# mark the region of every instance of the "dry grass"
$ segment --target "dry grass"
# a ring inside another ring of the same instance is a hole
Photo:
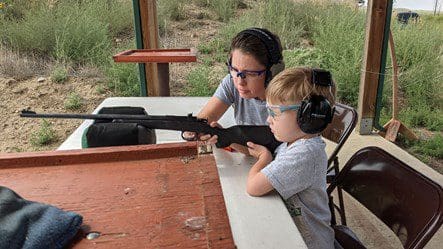
[[[45,62],[41,59],[36,56],[26,56],[19,53],[8,50],[3,47],[0,47],[0,74],[8,77],[12,77],[17,80],[22,80],[27,79],[36,75],[42,75],[46,74],[51,63]]]

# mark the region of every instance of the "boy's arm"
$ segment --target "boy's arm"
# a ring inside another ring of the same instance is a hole
[[[260,172],[263,168],[267,166],[272,160],[272,155],[269,150],[266,149],[266,147],[248,142],[249,152],[250,154],[258,159],[257,161],[250,170],[248,175],[247,184],[247,193],[252,196],[261,196],[266,194],[274,189],[274,188],[264,174]]]

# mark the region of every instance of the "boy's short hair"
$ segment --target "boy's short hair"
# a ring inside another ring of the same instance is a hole
[[[335,83],[330,87],[315,85],[312,82],[312,68],[306,67],[297,67],[293,68],[289,68],[276,75],[271,81],[266,90],[266,101],[275,104],[293,104],[309,98],[313,95],[320,95],[326,98],[332,106],[335,104],[335,98],[336,90]]]

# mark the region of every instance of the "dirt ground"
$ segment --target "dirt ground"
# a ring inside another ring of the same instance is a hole
[[[39,151],[54,150],[81,124],[82,120],[51,119],[49,120],[57,138],[53,143],[43,146],[35,146],[31,144],[31,137],[40,129],[41,119],[20,118],[19,114],[22,109],[30,109],[37,112],[56,113],[90,113],[106,98],[113,94],[108,91],[99,91],[98,89],[106,89],[101,75],[92,73],[76,72],[69,73],[68,81],[63,83],[51,82],[49,72],[39,72],[35,76],[22,80],[0,74],[0,153]],[[211,13],[202,16],[201,12],[207,10],[201,10],[185,4],[186,17],[182,20],[169,23],[169,30],[160,41],[161,46],[165,48],[196,48],[199,43],[206,42],[214,38],[222,23],[211,18],[202,19],[201,16],[211,17]],[[170,65],[170,86],[171,96],[184,96],[184,87],[186,83],[186,76],[194,65],[182,63]],[[82,108],[75,110],[66,110],[63,105],[70,92],[76,92],[82,99]],[[44,77],[44,81],[38,82],[38,79]]]

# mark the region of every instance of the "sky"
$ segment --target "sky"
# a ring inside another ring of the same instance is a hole
[[[394,3],[393,9],[394,8],[406,8],[412,10],[433,10],[434,8],[435,0],[396,0]],[[441,5],[443,1],[441,0],[439,1],[440,5]]]

